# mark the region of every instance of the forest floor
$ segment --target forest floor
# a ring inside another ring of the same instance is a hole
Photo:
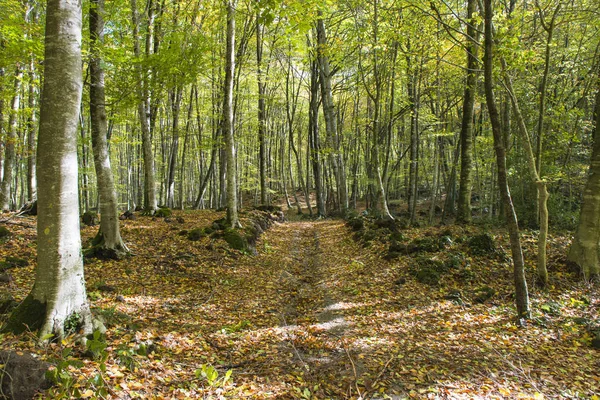
[[[0,337],[0,348],[32,352],[61,366],[61,384],[42,397],[167,398],[333,399],[438,398],[595,398],[600,391],[600,358],[591,345],[590,326],[598,323],[599,289],[581,282],[563,263],[569,239],[563,235],[551,235],[549,248],[551,285],[547,292],[531,286],[533,318],[520,327],[514,319],[511,271],[504,231],[495,228],[461,227],[409,228],[402,232],[405,241],[444,236],[452,238],[442,250],[385,260],[388,244],[375,240],[367,244],[354,238],[352,230],[341,220],[297,220],[275,225],[258,239],[256,256],[231,250],[223,240],[209,237],[193,242],[179,232],[209,225],[224,214],[210,211],[175,212],[182,222],[146,217],[122,221],[122,233],[134,256],[121,261],[86,260],[86,282],[91,305],[107,326],[106,347],[97,346],[95,357],[81,353],[71,338],[41,347],[37,345],[33,334]],[[0,284],[0,290],[22,301],[33,285],[35,257],[35,218],[17,220],[27,226],[7,225],[13,234],[0,248],[0,259],[13,255],[28,260],[28,266],[9,270],[11,282]],[[419,283],[414,271],[425,259],[456,263],[434,283]],[[484,231],[491,232],[499,249],[492,254],[472,255],[467,239]],[[535,235],[523,234],[528,265],[534,264]],[[95,234],[97,227],[82,228],[84,242]],[[480,299],[481,292],[489,292],[491,297]],[[535,275],[528,266],[528,277]]]

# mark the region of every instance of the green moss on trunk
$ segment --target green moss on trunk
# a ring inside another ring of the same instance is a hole
[[[42,303],[38,300],[33,298],[32,294],[29,294],[24,300],[11,314],[6,324],[2,329],[2,332],[11,332],[16,334],[20,334],[26,330],[37,331],[43,324],[46,313],[46,304]]]

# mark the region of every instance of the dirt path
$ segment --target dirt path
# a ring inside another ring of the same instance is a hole
[[[348,332],[351,326],[343,297],[336,288],[336,270],[339,266],[339,255],[345,251],[339,246],[323,246],[322,241],[329,243],[341,243],[330,238],[340,226],[340,222],[322,221],[318,222],[293,222],[277,226],[265,234],[259,243],[259,255],[250,261],[255,268],[262,268],[269,278],[263,284],[263,289],[271,292],[270,300],[276,299],[275,307],[272,302],[254,304],[259,308],[272,307],[268,311],[277,317],[277,326],[271,329],[267,347],[277,351],[270,353],[269,365],[260,362],[260,369],[247,372],[263,376],[270,382],[279,381],[281,387],[278,396],[285,397],[315,396],[320,397],[334,394],[341,397],[357,396],[357,384],[364,369],[363,365],[349,344]],[[246,337],[241,337],[240,348],[247,348]],[[325,388],[322,382],[329,382]],[[242,362],[247,368],[249,363]],[[265,321],[255,321],[259,324]]]

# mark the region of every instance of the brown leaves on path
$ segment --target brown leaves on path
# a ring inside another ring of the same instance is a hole
[[[368,248],[353,240],[351,231],[339,220],[303,221],[277,224],[257,241],[257,257],[231,250],[222,239],[207,237],[193,243],[179,232],[209,225],[223,213],[207,212],[174,212],[185,222],[171,222],[146,216],[123,222],[123,236],[135,256],[121,261],[86,260],[86,278],[91,305],[108,325],[104,363],[76,352],[72,357],[84,359],[83,367],[69,371],[80,393],[92,396],[101,385],[109,388],[106,398],[307,398],[500,398],[589,397],[600,391],[600,368],[583,320],[596,321],[598,304],[597,290],[578,283],[557,263],[552,266],[555,285],[548,293],[532,291],[536,317],[521,329],[514,324],[509,263],[499,256],[470,256],[464,237],[475,233],[453,228],[451,247],[426,257],[445,260],[452,255],[460,255],[460,263],[435,286],[419,283],[409,271],[421,258],[406,255],[389,262],[383,259],[386,246],[376,240]],[[18,254],[29,260],[29,266],[10,271],[15,280],[2,288],[21,301],[31,288],[35,261],[34,232],[25,227],[11,228],[13,235],[1,249],[0,257]],[[69,341],[37,348],[32,334],[18,337],[4,335],[1,347],[34,352],[47,359],[60,359],[63,348],[75,346]],[[473,303],[473,289],[485,285],[492,287],[496,295],[482,304]],[[441,234],[431,228],[404,230],[405,240]],[[564,247],[561,237],[554,237],[549,255],[553,261]],[[96,228],[83,228],[83,238],[93,237]],[[500,247],[505,243],[499,231],[495,236]],[[460,302],[447,294],[461,292]]]

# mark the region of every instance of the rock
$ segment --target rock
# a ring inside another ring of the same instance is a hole
[[[0,226],[0,239],[8,238],[9,237],[11,233],[9,229],[4,226]]]
[[[478,304],[482,304],[484,303],[495,295],[495,293],[496,293],[494,289],[488,286],[484,286],[480,287],[475,290],[475,294],[473,298],[473,302]]]
[[[400,286],[405,284],[406,282],[406,278],[402,277],[398,278],[394,283],[395,285]]]
[[[168,208],[159,208],[154,215],[156,217],[162,218],[166,218],[171,217],[172,214],[172,210]]]
[[[0,351],[0,364],[5,365],[0,369],[1,379],[1,385],[2,393],[6,398],[16,400],[30,400],[38,393],[51,387],[53,383],[47,378],[46,373],[50,369],[50,364],[40,360],[28,354],[19,355],[11,351]]]
[[[482,256],[489,255],[495,253],[496,249],[494,240],[490,234],[484,232],[484,234],[473,236],[470,240],[469,238],[468,244],[472,254]]]
[[[127,220],[127,219],[131,220],[135,220],[136,217],[135,216],[134,212],[130,210],[126,210],[119,218],[121,220]]]
[[[9,273],[5,272],[0,274],[0,283],[9,283],[13,282],[13,278]]]
[[[2,315],[10,313],[18,304],[14,299],[9,293],[4,293],[0,294],[0,314]]]
[[[116,288],[113,286],[105,284],[102,284],[97,286],[97,290],[104,292],[111,293],[116,292]]]
[[[192,241],[197,241],[206,236],[208,236],[207,235],[204,229],[200,228],[195,228],[188,232],[187,235],[188,239]]]
[[[591,346],[595,349],[600,349],[600,335],[595,335],[597,336],[593,338],[591,342]]]
[[[120,295],[116,296],[115,300],[119,302],[125,302],[125,300],[124,296]]]
[[[348,221],[347,224],[353,231],[359,231],[363,229],[364,227],[364,222],[363,218],[357,217],[355,218],[353,218]]]
[[[98,216],[95,212],[87,211],[82,214],[82,222],[87,226],[94,226],[98,224],[99,220]]]
[[[230,245],[230,247],[237,250],[244,251],[248,249],[248,243],[246,237],[241,234],[240,232],[235,229],[230,228],[225,230],[223,237],[226,242]]]
[[[180,217],[178,217],[177,216],[176,221],[181,224],[185,223],[185,222],[184,218]]]

